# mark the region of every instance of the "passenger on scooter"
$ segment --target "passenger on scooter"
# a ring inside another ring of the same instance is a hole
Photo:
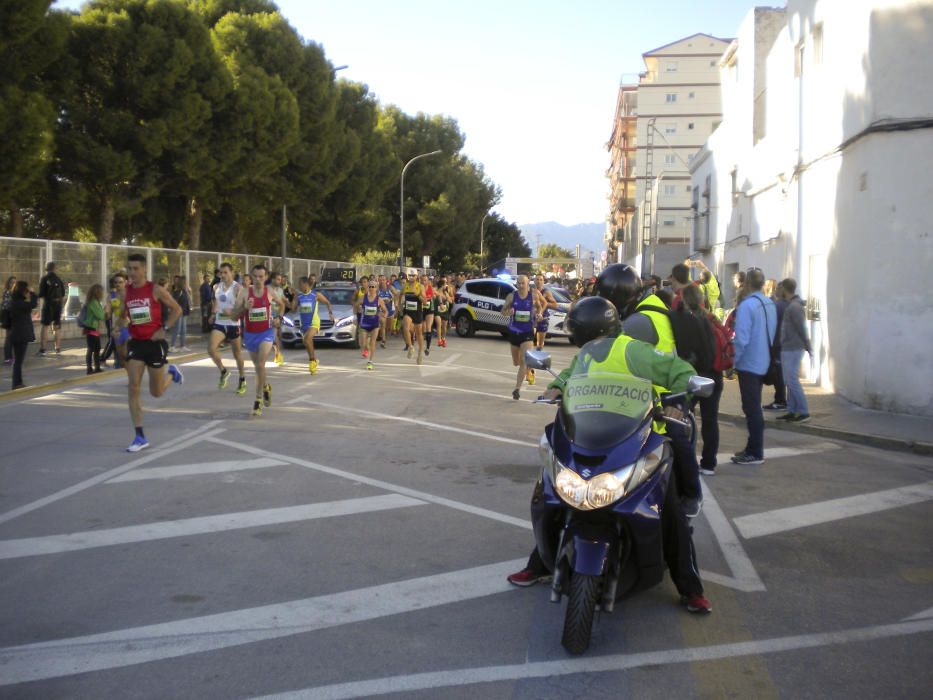
[[[543,397],[553,399],[559,397],[577,361],[594,362],[600,370],[632,375],[650,381],[663,392],[680,393],[686,391],[688,380],[695,373],[693,367],[675,355],[660,353],[653,346],[625,335],[621,327],[615,306],[602,297],[586,297],[576,302],[567,317],[566,326],[575,345],[580,347],[598,338],[605,338],[605,343],[597,344],[595,350],[604,356],[574,357],[570,365],[550,385]],[[688,612],[707,613],[713,611],[710,602],[704,597],[692,537],[692,529],[681,507],[677,489],[677,475],[674,471],[661,514],[662,521],[664,557],[674,583]],[[532,553],[525,568],[506,579],[516,586],[530,586],[551,577],[536,548]],[[680,420],[684,415],[677,407],[667,407],[664,414]],[[664,425],[658,425],[656,429],[663,432]]]

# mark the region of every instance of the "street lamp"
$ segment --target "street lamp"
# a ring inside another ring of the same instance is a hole
[[[481,228],[480,251],[480,272],[482,275],[484,268],[484,228],[485,220],[491,215],[488,211],[484,216],[481,222]]]
[[[404,184],[406,172],[409,166],[417,160],[442,153],[441,149],[418,155],[409,160],[403,168],[401,176],[400,193],[400,257],[399,261],[400,269],[400,273],[404,274],[404,262],[405,258],[404,253]]]

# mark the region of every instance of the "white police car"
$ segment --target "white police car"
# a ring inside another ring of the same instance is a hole
[[[472,336],[476,331],[496,331],[507,336],[509,319],[501,314],[505,298],[517,288],[512,282],[501,278],[486,278],[466,281],[457,291],[454,305],[451,311],[451,321],[458,335],[462,337]],[[558,309],[551,309],[549,313],[549,325],[547,335],[564,337],[568,335],[564,328],[564,323],[571,300],[562,289],[549,287],[558,303]]]

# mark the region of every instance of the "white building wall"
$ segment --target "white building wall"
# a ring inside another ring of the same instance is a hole
[[[707,142],[708,157],[692,172],[693,184],[700,187],[709,173],[713,181],[710,215],[715,247],[704,257],[719,273],[756,264],[770,278],[794,277],[809,304],[812,337],[817,353],[809,374],[825,386],[864,406],[933,416],[933,295],[925,283],[933,263],[933,180],[928,173],[933,157],[933,83],[927,79],[933,47],[933,4],[927,0],[789,0],[786,10],[786,26],[761,62],[766,78],[765,138],[750,146],[755,99],[750,93],[753,71],[743,71],[743,60],[754,52],[756,23],[751,12],[738,33],[737,77],[723,67],[723,124]],[[880,120],[923,122],[927,127],[906,131],[865,133]],[[735,168],[740,195],[733,207],[731,172]]]

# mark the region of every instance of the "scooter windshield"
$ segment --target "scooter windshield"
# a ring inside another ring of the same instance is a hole
[[[600,371],[590,371],[580,374],[574,373],[568,380],[563,393],[562,408],[565,430],[572,441],[584,449],[597,451],[612,448],[636,432],[653,406],[653,387],[650,381],[628,374]]]

